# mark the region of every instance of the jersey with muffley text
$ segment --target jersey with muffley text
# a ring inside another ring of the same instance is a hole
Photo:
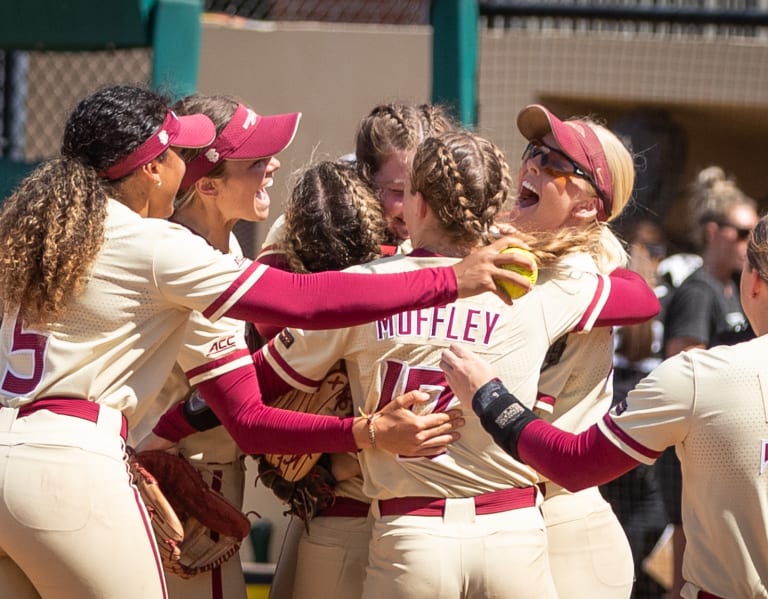
[[[245,259],[216,252],[202,239],[179,226],[160,219],[143,218],[119,202],[109,199],[102,256],[94,264],[85,290],[73,299],[56,323],[37,326],[23,321],[14,313],[4,315],[0,332],[0,361],[4,366],[0,383],[0,405],[18,407],[41,397],[66,397],[83,398],[112,407],[139,421],[148,402],[157,396],[179,354],[190,312],[195,309],[214,322],[260,277],[265,267]],[[182,367],[206,373],[229,371],[250,362],[250,356],[238,330],[225,321],[196,332],[187,351],[181,353]]]
[[[535,398],[541,362],[550,344],[568,330],[591,328],[607,297],[610,284],[609,278],[565,266],[559,269],[542,269],[536,288],[509,306],[493,293],[486,293],[438,307],[404,312],[388,318],[352,328],[323,331],[309,331],[287,328],[264,348],[266,361],[285,381],[297,388],[312,392],[328,370],[340,358],[346,362],[355,410],[361,408],[368,413],[381,409],[398,395],[417,388],[426,391],[434,398],[429,410],[442,411],[459,406],[439,367],[442,350],[457,342],[494,363],[494,367],[511,391],[532,407]],[[515,486],[532,486],[538,478],[532,469],[512,459],[491,440],[474,415],[464,412],[467,423],[461,430],[461,439],[453,443],[446,454],[431,459],[396,456],[380,449],[366,449],[360,455],[367,496],[379,499],[408,496],[467,497]],[[409,256],[395,256],[350,269],[359,272],[397,272],[455,263],[457,259],[433,256],[418,250]]]
[[[651,464],[668,446],[675,446],[683,472],[682,516],[686,537],[683,578],[719,597],[768,597],[768,535],[764,525],[768,520],[768,349],[768,335],[736,345],[687,351],[668,359],[641,381],[599,424],[600,429],[612,443],[636,460]]]

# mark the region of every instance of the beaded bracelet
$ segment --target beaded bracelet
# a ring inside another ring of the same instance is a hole
[[[376,448],[376,440],[375,431],[374,420],[380,416],[381,416],[381,412],[367,413],[359,406],[359,412],[366,420],[369,441],[371,448]]]

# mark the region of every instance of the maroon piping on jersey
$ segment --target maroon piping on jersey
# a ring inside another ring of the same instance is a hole
[[[658,459],[663,452],[650,449],[639,443],[633,439],[614,423],[609,412],[603,418],[605,424],[611,431],[614,434],[635,451],[651,459]]]
[[[600,275],[597,282],[597,289],[587,309],[579,322],[573,330],[577,332],[584,330],[585,327],[589,319],[593,316],[598,300],[602,295],[605,285],[605,279]]]

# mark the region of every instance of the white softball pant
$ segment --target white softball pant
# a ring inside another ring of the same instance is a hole
[[[553,599],[557,597],[549,566],[546,535],[540,510],[534,505],[490,513],[478,513],[475,498],[444,498],[440,515],[382,515],[382,502],[374,501],[371,511],[374,524],[362,599]],[[419,514],[424,510],[412,510]]]
[[[551,483],[546,483],[545,499],[541,507],[547,531],[550,564],[554,580],[561,597],[578,596],[593,599],[626,599],[631,596],[634,576],[634,564],[630,546],[625,533],[609,504],[601,496],[598,489],[594,487],[572,494]],[[574,589],[578,589],[578,594],[574,596]]]
[[[40,409],[27,415],[14,408],[0,408],[0,597],[59,599],[165,599],[167,595],[161,564],[146,511],[131,480],[125,457],[125,420],[120,412],[82,400],[66,399],[52,402],[73,402],[75,415],[63,415],[49,409]]]

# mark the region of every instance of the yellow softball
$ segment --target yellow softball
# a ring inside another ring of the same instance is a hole
[[[503,265],[503,268],[519,273],[530,281],[532,286],[536,284],[538,276],[538,269],[536,265],[536,260],[534,254],[528,250],[516,247],[508,247],[500,253],[505,253],[516,252],[528,256],[534,265],[532,271],[527,268],[512,264],[508,265]],[[516,299],[522,297],[528,290],[507,281],[500,280],[498,283],[512,299]]]

